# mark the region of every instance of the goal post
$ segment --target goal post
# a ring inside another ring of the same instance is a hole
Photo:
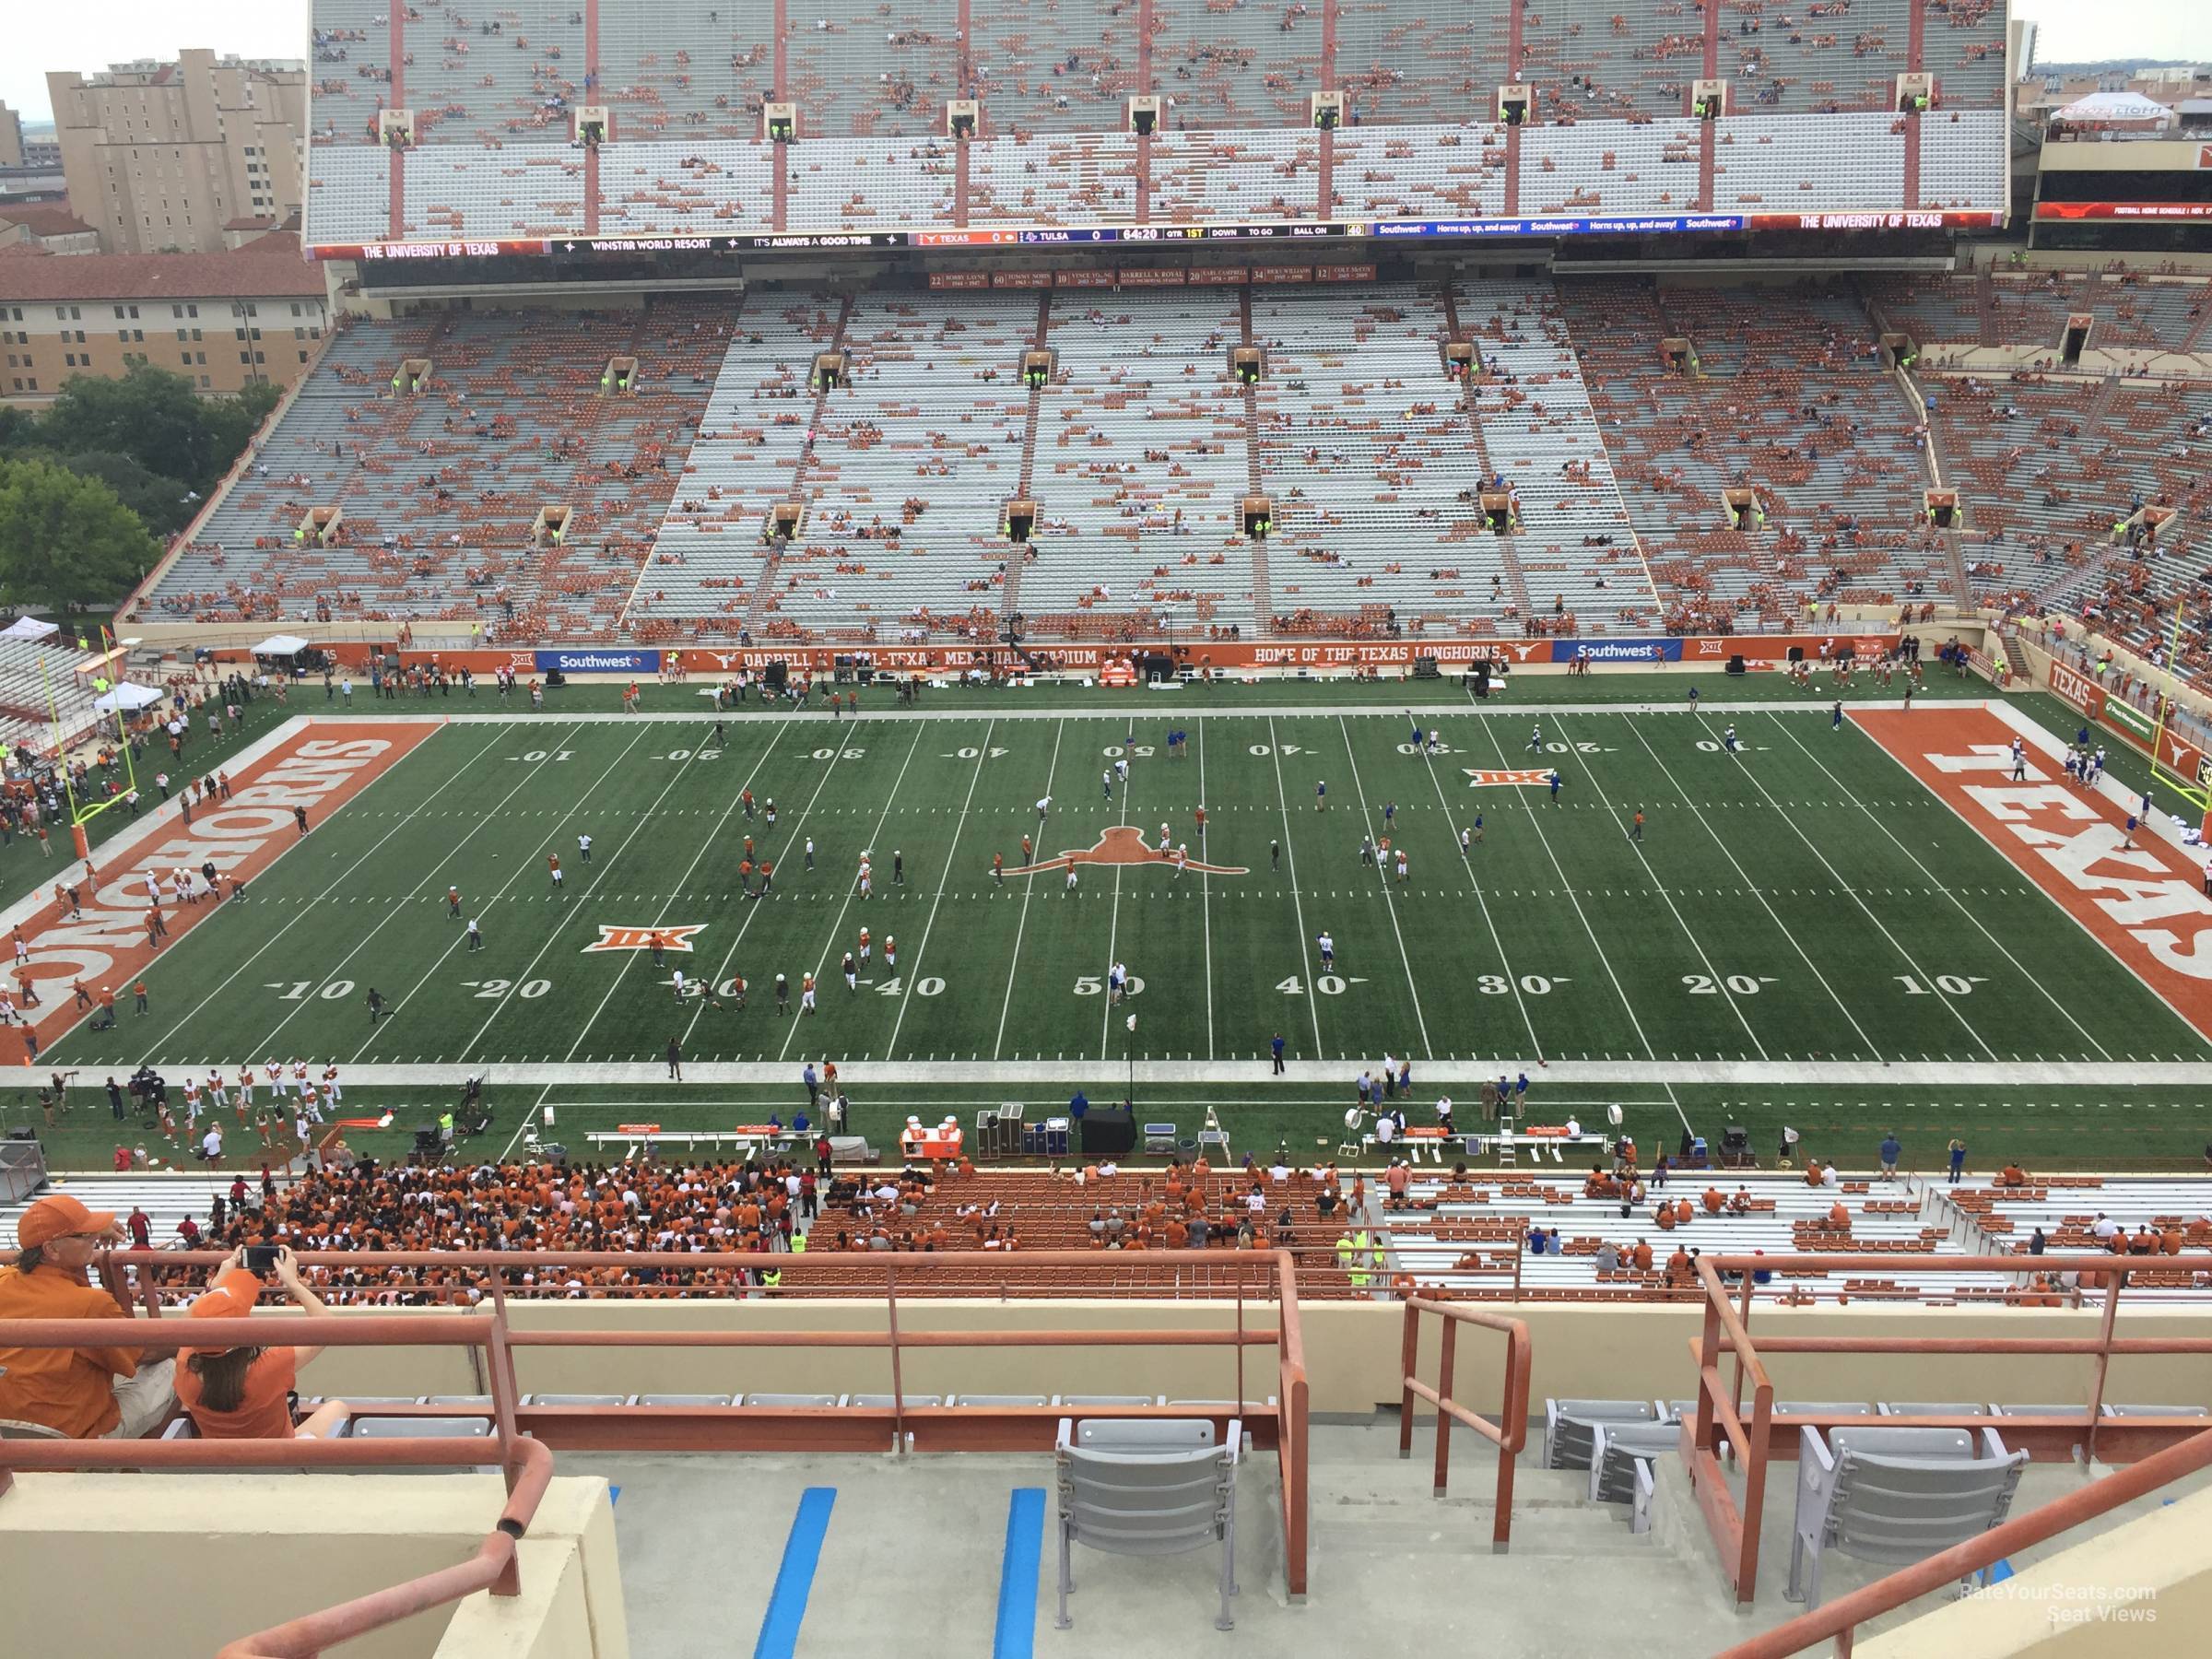
[[[109,628],[100,627],[102,668],[92,681],[96,695],[111,699],[105,718],[90,729],[101,735],[112,723],[116,763],[122,771],[122,787],[112,794],[89,799],[79,793],[69,762],[68,747],[53,677],[43,654],[40,657],[41,674],[48,702],[54,753],[68,811],[75,853],[89,865],[90,855],[88,826],[103,812],[128,804],[136,792],[135,769],[124,698],[119,694],[124,682],[112,673],[115,646]]]

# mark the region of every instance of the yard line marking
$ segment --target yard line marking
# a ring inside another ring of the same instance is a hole
[[[675,887],[675,891],[665,898],[652,925],[657,928],[665,922],[708,849],[743,801],[743,794],[773,754],[789,725],[780,728],[755,761],[736,791],[730,792],[724,807],[700,842]],[[652,820],[660,804],[698,762],[704,750],[694,747],[690,757],[678,767],[666,784],[617,847],[609,865],[616,862],[639,832]],[[608,1005],[638,954],[632,951],[618,958],[616,971],[594,1011],[580,1029],[570,1053],[571,1058]],[[480,1041],[491,1024],[509,1005],[502,1003],[471,1041],[470,1046]],[[549,934],[530,966],[534,968],[559,934],[558,926]]]
[[[1534,1056],[1544,1063],[1545,1053],[1517,976],[1512,972],[1509,956],[1466,851],[1458,847],[1458,836],[1452,824],[1453,813],[1441,788],[1431,756],[1424,751],[1423,761],[1444,815],[1446,830],[1459,855],[1506,978],[1526,1030]]]
[[[872,852],[876,840],[880,839],[892,809],[892,805],[917,749],[924,727],[918,724],[908,753],[877,818],[875,826],[864,846],[864,851]],[[857,891],[857,865],[848,877],[844,898],[830,928],[825,947],[814,971],[818,983],[826,967],[827,958],[842,934],[844,919]],[[785,1060],[804,1017],[794,1013],[790,1018],[791,1029],[778,1055],[780,1061]]]
[[[332,883],[298,910],[283,925],[275,931],[181,1019],[157,1041],[164,1043],[188,1025],[300,921],[306,919],[314,906],[347,884],[348,877],[422,812],[418,811],[402,817]],[[425,801],[432,800],[472,768],[500,740],[496,735],[435,787]],[[387,776],[408,756],[403,756],[382,776]],[[426,742],[408,751],[409,756],[429,746]]]
[[[1118,915],[1122,881],[1122,866],[1114,865],[1112,904],[1110,912],[1109,940],[1106,954],[1106,968],[1100,978],[1110,974],[1118,943]],[[1113,1003],[1111,995],[1102,994],[1100,1060],[1105,1060],[1109,1050]],[[1132,767],[1130,780],[1124,781],[1120,794],[1119,826],[1126,827],[1135,770]],[[1124,726],[1124,754],[1133,745],[1134,722],[1130,719]]]
[[[1009,965],[1000,1023],[994,1039],[994,1058],[998,1058],[1003,1046],[1018,971],[1030,900],[1037,884],[1034,878],[1025,878],[1016,939]],[[1056,723],[1053,748],[1048,766],[1048,774],[1044,798],[1050,798],[1053,792],[1057,758],[1064,738],[1065,720]]]
[[[1201,888],[1206,1000],[1206,1024],[1208,1058],[1216,1055],[1210,921],[1210,878],[1202,865],[1209,862],[1204,830],[1201,826]],[[1198,721],[1197,758],[1198,761],[1199,806],[1204,808],[1206,800],[1204,737],[1207,721],[1202,717]]]
[[[1689,801],[1671,769],[1657,755],[1640,726],[1630,719],[1630,727],[1667,782],[1668,787],[1684,796],[1694,815],[1776,926],[1853,1028],[1868,1054],[1877,1059],[1882,1058],[1880,1045],[1874,1041],[1851,1009],[1802,946],[1794,931],[1782,920],[1766,893],[1749,876],[1736,858],[1733,851],[1696,804]],[[1725,989],[1725,981],[1715,975],[1715,983]]]
[[[712,978],[708,980],[685,1028],[681,1042],[688,1051],[693,1030],[709,1006],[708,1000],[730,975],[733,964],[753,921],[762,912],[759,901],[755,901],[739,925],[732,943]],[[823,770],[806,802],[795,817],[777,864],[787,861],[791,848],[802,841],[806,825],[830,779],[843,759],[843,743]]]
[[[531,859],[535,857],[540,852],[544,852],[544,847],[559,834],[559,828],[556,828],[543,836],[531,852],[531,858],[524,858],[520,865],[515,865],[515,874],[500,883],[498,891],[494,891],[489,898],[476,908],[476,916],[488,916],[492,907],[500,902],[500,896],[507,893],[507,889],[522,879],[522,876],[531,865]],[[436,972],[441,967],[445,958],[453,955],[455,945],[462,945],[470,936],[465,934],[455,934],[453,941],[443,947],[431,959],[431,964],[426,969],[422,969],[422,974],[407,990],[407,995],[404,995],[392,1005],[392,1013],[398,1013],[403,1006],[407,1006],[410,998],[426,984],[429,984],[429,975]],[[622,747],[620,754],[615,754],[615,759],[599,769],[599,775],[584,786],[584,794],[575,797],[581,803],[603,783],[606,783],[606,780],[617,765],[633,747],[637,747],[637,739],[641,739],[646,733],[646,729],[641,724],[636,735]],[[355,1050],[351,1059],[345,1063],[350,1066],[360,1059],[360,1055],[364,1055],[372,1046],[376,1046],[376,1034],[372,1030],[369,1039]],[[531,978],[531,971],[534,967],[537,967],[537,957],[544,956],[544,946],[537,949],[537,956],[531,958],[531,970],[526,968],[513,982],[517,985]],[[593,877],[590,883],[584,887],[584,894],[590,894],[599,879],[599,871],[605,865],[596,865],[593,869]],[[400,894],[397,900],[393,900],[403,905],[422,890],[419,884],[415,889],[407,894]],[[469,1046],[474,1046],[475,1038],[471,1038],[468,1044],[463,1044],[463,1048],[455,1056],[455,1060],[465,1060],[469,1055]],[[466,836],[463,836],[463,841],[456,841],[453,843],[456,851],[466,840]],[[370,938],[374,938],[377,931],[372,926],[370,930]],[[500,1008],[493,1008],[493,1018],[497,1018]],[[484,1034],[481,1030],[477,1030],[477,1038]],[[491,1024],[491,1019],[485,1019],[485,1024]],[[375,927],[382,927],[382,923],[378,923]],[[533,814],[533,817],[542,817],[542,814]],[[385,916],[385,920],[392,920],[392,916]],[[504,1007],[504,999],[499,1006]],[[363,940],[363,945],[367,945],[367,940]],[[563,824],[566,825],[566,818]]]
[[[1296,872],[1295,854],[1280,765],[1280,746],[1277,736],[1274,717],[1268,718],[1268,747],[1277,783],[1279,811],[1282,818],[1284,853],[1290,862],[1291,888],[1301,949],[1301,966],[1308,989],[1308,1004],[1313,1028],[1315,1061],[1323,1059],[1321,1034],[1318,1017],[1319,994],[1313,989],[1311,953],[1312,939],[1306,930]]]
[[[885,1050],[887,1055],[895,1054],[898,1036],[922,972],[934,923],[957,859],[960,839],[970,817],[975,789],[990,754],[990,739],[996,722],[991,720],[978,747],[977,760],[941,873],[940,879],[919,947],[914,953],[912,971],[906,976],[894,1025]]]
[[[2100,1100],[2118,1088],[2212,1089],[2212,1061],[2137,1062],[1930,1060],[1826,1062],[1688,1059],[1658,1061],[1631,1055],[1605,1060],[1554,1060],[1542,1079],[1547,1087],[1666,1089],[1673,1085],[1806,1090],[1814,1088],[2080,1090]],[[1119,1063],[1055,1057],[1011,1062],[914,1059],[894,1063],[853,1061],[841,1068],[855,1087],[989,1088],[998,1100],[1039,1087],[1096,1088],[1124,1076]],[[608,1060],[565,1065],[546,1057],[516,1064],[498,1083],[515,1088],[645,1089],[667,1085],[664,1060]],[[1162,1088],[1217,1087],[1251,1091],[1253,1061],[1233,1058],[1218,1061],[1138,1059],[1135,1081]],[[359,1066],[345,1078],[348,1088],[443,1088],[467,1082],[481,1067],[429,1061]],[[785,1064],[764,1062],[686,1062],[686,1087],[716,1086],[789,1090],[793,1078]],[[1420,1074],[1432,1083],[1474,1086],[1497,1079],[1498,1065],[1488,1059],[1428,1062]],[[1327,1090],[1341,1087],[1342,1061],[1288,1061],[1281,1087]],[[166,1055],[148,1060],[157,1070],[189,1070],[194,1063]],[[1608,1094],[1610,1103],[1664,1105],[1665,1101],[1638,1101]]]
[[[2043,981],[2029,971],[2009,948],[1994,936],[1971,908],[1967,907],[1949,888],[1944,888],[1945,896],[1949,898],[1955,906],[2021,973],[2096,1050],[2101,1057],[2111,1060],[2111,1053],[2075,1017],[2061,999],[2057,998]],[[1932,883],[1937,881],[1934,873],[1893,834],[1886,823],[1854,797],[1853,802]],[[1778,722],[1785,735],[1827,775],[1843,788],[1842,781],[1783,724]],[[1878,742],[1873,747],[1894,761],[1895,758]],[[1851,727],[1858,735],[1870,741],[1865,733],[1854,724]]]
[[[1655,1053],[1615,971],[1609,956],[1600,943],[1544,830],[1538,811],[1531,810],[1529,817],[1538,841],[1553,865],[1600,962],[1631,1023],[1638,1041],[1644,1046],[1648,1059],[1656,1062]],[[1477,716],[1479,724],[1491,743],[1501,770],[1510,767],[1491,717]],[[1670,1087],[1668,1095],[1688,1132],[1691,1127]]]
[[[1390,898],[1389,878],[1377,858],[1377,874],[1389,912],[1413,1004],[1425,1057],[1434,1054],[1434,1051],[1427,1031],[1418,992],[1398,920],[1396,902]],[[1340,713],[1338,720],[1340,734],[1347,746],[1347,756],[1360,805],[1363,833],[1371,828],[1369,811],[1345,719]]]
[[[1795,822],[1794,816],[1782,808],[1757,773],[1738,761],[1738,770],[1747,778],[1779,817],[1816,856],[1841,888],[1862,911],[1912,970],[1926,982],[1934,982],[1912,956],[1865,903],[1864,899]],[[1971,1024],[1954,1000],[1946,995],[1942,1004],[1965,1031],[1991,1060],[1996,1059],[1995,1052]],[[1711,736],[1711,728],[1700,717],[1696,724]]]

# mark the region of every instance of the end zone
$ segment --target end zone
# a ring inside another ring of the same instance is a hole
[[[1910,712],[1860,710],[1849,717],[2200,1033],[2212,1037],[2212,897],[2206,893],[2205,865],[2159,828],[2140,826],[2128,845],[2127,809],[2101,793],[2067,782],[2040,744],[2030,744],[2024,782],[2012,780],[2015,725],[1987,708],[1931,705]]]
[[[130,982],[168,947],[218,910],[223,900],[204,893],[197,903],[174,906],[167,896],[172,872],[212,865],[220,876],[253,881],[301,839],[294,808],[307,809],[310,828],[348,802],[440,728],[436,721],[316,723],[311,716],[278,735],[230,776],[229,796],[186,815],[182,796],[156,806],[147,823],[103,851],[109,856],[75,883],[84,908],[73,921],[52,895],[16,921],[16,932],[29,947],[29,959],[8,970],[29,979],[40,997],[39,1006],[23,1011],[19,1027],[43,1050],[86,1017],[71,989],[81,982],[96,999],[104,986],[124,999]],[[160,880],[166,938],[158,948],[148,935],[148,874]],[[17,1038],[13,1048],[28,1065],[35,1057],[30,1043]]]

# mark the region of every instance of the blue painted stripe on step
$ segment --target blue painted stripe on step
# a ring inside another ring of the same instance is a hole
[[[1045,1513],[1044,1488],[1015,1488],[1010,1495],[992,1659],[1032,1659]]]
[[[754,1651],[755,1659],[793,1659],[835,1497],[835,1488],[807,1488],[803,1493],[787,1538],[776,1581]]]

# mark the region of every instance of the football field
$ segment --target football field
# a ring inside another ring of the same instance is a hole
[[[1808,702],[1636,712],[1561,703],[1511,710],[1456,703],[1415,711],[1438,743],[1415,745],[1410,717],[1380,708],[1039,712],[1012,699],[907,714],[729,716],[606,715],[424,716],[426,735],[255,877],[246,900],[200,906],[145,970],[148,1008],[51,1041],[47,1058],[88,1071],[305,1060],[344,1067],[444,1066],[521,1084],[610,1063],[744,1064],[748,1078],[794,1076],[804,1058],[900,1065],[910,1080],[1014,1084],[1037,1062],[1263,1083],[1270,1038],[1346,1082],[1391,1054],[1446,1079],[1582,1062],[1631,1065],[1661,1085],[1709,1062],[1819,1069],[1880,1062],[2093,1067],[2212,1060],[2192,1021],[1865,728]],[[1116,1006],[1105,987],[1120,962],[1130,994]],[[805,975],[816,976],[816,1012],[799,1012]]]

